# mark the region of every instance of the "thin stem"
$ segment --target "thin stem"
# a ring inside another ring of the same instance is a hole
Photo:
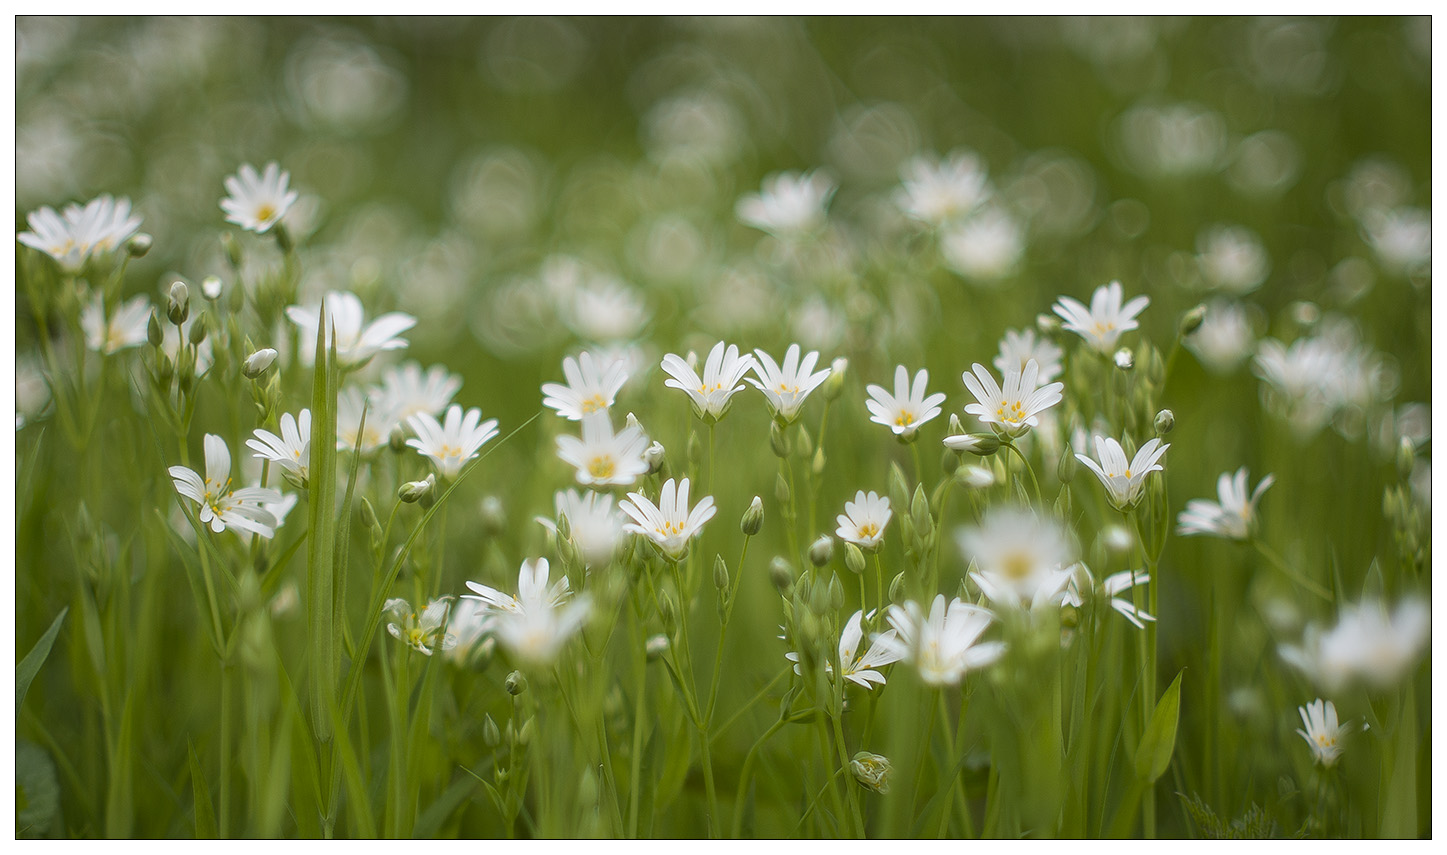
[[[1284,560],[1259,539],[1253,537],[1250,541],[1252,545],[1273,567],[1304,588],[1329,602],[1334,602],[1333,593],[1313,581],[1302,576],[1287,565]]]
[[[785,725],[785,719],[781,717],[762,734],[751,747],[746,755],[741,771],[735,802],[735,812],[733,825],[730,836],[737,839],[741,836],[743,817],[745,805],[745,797],[753,766],[759,750],[766,741]]]
[[[1011,442],[1009,443],[1002,443],[1002,447],[1008,448],[1015,453],[1023,465],[1030,477],[1035,497],[1037,503],[1043,503],[1042,493],[1039,486],[1038,481],[1032,467],[1021,451]]]

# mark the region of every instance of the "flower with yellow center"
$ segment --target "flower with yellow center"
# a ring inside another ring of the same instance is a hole
[[[1146,478],[1151,472],[1164,470],[1158,461],[1169,447],[1157,438],[1150,439],[1139,448],[1133,458],[1128,459],[1120,443],[1114,439],[1097,435],[1094,439],[1099,462],[1079,453],[1074,455],[1092,470],[1106,488],[1108,501],[1118,510],[1127,511],[1138,505],[1144,491]]]
[[[115,307],[114,311],[107,318],[103,295],[97,291],[92,300],[82,308],[79,319],[88,349],[108,355],[147,342],[147,330],[151,309],[148,299],[144,296],[138,296]]]
[[[962,378],[966,387],[976,399],[976,403],[965,406],[965,412],[976,416],[982,423],[987,424],[1003,439],[1018,437],[1033,427],[1038,426],[1038,415],[1062,400],[1063,382],[1054,382],[1037,388],[1039,364],[1031,358],[1022,368],[1009,367],[1005,370],[1003,386],[996,384],[993,376],[986,367],[976,362],[972,367],[973,373],[965,373]]]
[[[1077,300],[1062,295],[1053,307],[1054,312],[1063,319],[1063,328],[1079,335],[1094,349],[1103,354],[1109,354],[1116,346],[1121,334],[1139,328],[1135,317],[1149,305],[1149,297],[1137,296],[1123,305],[1123,289],[1120,282],[1114,281],[1108,284],[1100,286],[1094,291],[1089,309]]]
[[[389,633],[416,651],[428,656],[438,649],[447,650],[457,645],[457,637],[446,631],[452,597],[432,599],[421,615],[416,614],[405,599],[397,598],[388,600],[384,605],[384,613],[389,620],[387,627]]]
[[[619,359],[598,360],[585,350],[576,358],[568,357],[563,360],[563,371],[568,384],[544,383],[541,388],[544,395],[543,404],[555,410],[559,416],[572,421],[581,421],[585,415],[606,410],[613,405],[617,394],[627,378],[626,365]]]
[[[275,161],[267,164],[260,176],[250,164],[243,164],[236,175],[227,177],[224,182],[229,195],[219,203],[228,221],[259,234],[265,233],[278,223],[298,198],[298,192],[288,190],[289,173],[281,170]]]
[[[270,538],[279,524],[274,514],[263,505],[283,504],[283,496],[276,490],[258,487],[232,488],[230,451],[219,436],[208,434],[204,437],[205,477],[184,466],[173,466],[168,470],[178,493],[199,505],[199,521],[217,534],[229,528]]]
[[[867,551],[877,551],[882,541],[884,530],[893,517],[889,499],[872,492],[858,491],[853,501],[845,502],[845,513],[837,516],[837,536]]]
[[[896,367],[894,387],[895,391],[892,395],[881,386],[871,384],[866,388],[871,399],[865,402],[873,422],[890,428],[894,435],[907,442],[914,439],[920,426],[939,415],[941,411],[939,406],[947,397],[942,393],[927,395],[928,371],[923,368],[917,373],[911,386],[908,370],[902,364]]]
[[[1219,503],[1198,499],[1190,499],[1178,519],[1178,533],[1184,535],[1206,534],[1237,540],[1245,540],[1249,535],[1255,515],[1255,507],[1262,493],[1274,483],[1274,475],[1267,475],[1249,495],[1246,489],[1248,470],[1244,466],[1233,475],[1224,472],[1218,479]]]
[[[817,350],[801,356],[801,347],[797,344],[791,344],[787,350],[782,365],[761,349],[756,349],[757,362],[752,366],[758,379],[744,378],[763,393],[776,420],[784,424],[790,424],[797,417],[805,399],[829,377],[833,367],[827,367],[817,372],[813,370],[819,358]]]
[[[686,478],[676,484],[671,478],[662,485],[657,506],[639,492],[630,493],[627,500],[620,502],[619,508],[635,521],[624,526],[624,531],[642,535],[654,544],[664,556],[673,561],[679,561],[687,551],[689,542],[715,514],[717,509],[711,496],[703,497],[693,509],[688,508],[690,481]]]
[[[1005,644],[1001,642],[979,642],[979,638],[994,620],[994,615],[988,610],[956,598],[947,604],[943,595],[937,595],[927,616],[918,603],[912,600],[900,605],[890,605],[886,617],[895,634],[893,638],[882,634],[876,641],[882,645],[882,653],[887,652],[916,665],[923,683],[934,686],[958,685],[968,671],[985,667],[994,662],[1004,653]]]
[[[407,422],[418,436],[405,443],[434,461],[442,478],[451,479],[457,476],[466,462],[477,456],[476,452],[483,444],[498,434],[496,418],[481,422],[481,411],[477,408],[469,409],[464,416],[461,406],[454,404],[448,408],[443,424],[430,414],[420,413],[411,417]]]
[[[977,570],[968,574],[978,589],[998,608],[1039,609],[1058,604],[1064,597],[1072,572],[1065,567],[1074,560],[1074,547],[1064,527],[1052,516],[1042,516],[1023,508],[997,507],[988,511],[978,526],[961,529],[956,534],[961,551]]]
[[[737,345],[726,345],[721,340],[711,350],[706,360],[702,377],[683,358],[671,353],[665,355],[660,366],[671,378],[665,381],[665,386],[682,390],[688,395],[696,416],[708,423],[715,423],[726,414],[734,394],[744,388],[740,381],[754,365],[754,358],[746,354],[741,356]]]
[[[577,483],[593,486],[630,486],[650,469],[644,456],[650,440],[639,427],[628,426],[615,434],[612,428],[609,414],[605,409],[582,415],[581,438],[565,435],[557,437],[558,456],[576,470]]]
[[[311,435],[311,414],[309,409],[304,409],[295,417],[289,413],[283,413],[279,420],[280,436],[261,428],[254,430],[255,438],[247,440],[247,446],[255,451],[254,457],[275,463],[282,469],[284,476],[299,486],[306,487],[309,476],[309,446]]]
[[[1306,730],[1299,728],[1295,731],[1306,741],[1312,752],[1316,762],[1327,768],[1331,768],[1337,761],[1343,750],[1342,739],[1349,731],[1348,727],[1339,723],[1337,712],[1333,703],[1319,698],[1305,706],[1297,708]]]

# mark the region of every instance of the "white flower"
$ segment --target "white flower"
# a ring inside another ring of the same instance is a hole
[[[688,395],[696,415],[707,422],[715,422],[726,414],[733,395],[744,388],[741,379],[755,364],[754,358],[747,354],[740,356],[737,345],[727,345],[720,340],[711,350],[706,361],[702,379],[684,359],[671,353],[664,356],[660,366],[672,378],[665,381],[665,386],[680,389]]]
[[[257,452],[253,457],[271,461],[278,464],[288,478],[303,487],[308,484],[309,446],[311,435],[311,414],[309,409],[303,409],[297,417],[285,412],[279,419],[280,436],[261,428],[254,430],[255,439],[247,439],[247,446]]]
[[[1431,609],[1425,601],[1409,597],[1400,603],[1390,617],[1384,605],[1369,599],[1358,605],[1343,605],[1335,627],[1323,632],[1316,624],[1308,626],[1300,646],[1284,645],[1279,649],[1282,658],[1302,671],[1328,692],[1336,692],[1358,679],[1378,689],[1390,689],[1403,679],[1429,642],[1431,630]]]
[[[906,440],[913,438],[921,425],[939,415],[941,411],[939,405],[947,398],[942,392],[926,396],[928,377],[928,371],[922,368],[915,376],[912,388],[907,369],[902,365],[898,365],[895,374],[895,391],[892,396],[883,388],[877,385],[868,385],[867,390],[872,399],[865,402],[873,422],[890,428],[896,436]]]
[[[324,298],[328,317],[327,332],[328,347],[334,333],[338,361],[343,369],[359,368],[381,351],[405,348],[409,342],[396,336],[416,325],[416,318],[400,312],[387,313],[366,324],[362,301],[354,293],[331,291]],[[289,306],[285,313],[299,328],[298,341],[299,353],[302,363],[309,366],[314,363],[321,307]]]
[[[750,194],[740,198],[736,206],[736,214],[741,222],[784,239],[796,237],[816,231],[825,223],[825,209],[836,188],[832,180],[823,173],[816,171],[807,173],[787,172],[776,173],[764,178],[760,194]]]
[[[1247,469],[1243,467],[1234,474],[1222,473],[1218,480],[1219,503],[1198,499],[1189,500],[1178,518],[1178,533],[1182,535],[1206,534],[1237,540],[1245,540],[1249,534],[1257,503],[1262,493],[1274,483],[1274,475],[1265,476],[1251,493],[1247,494]]]
[[[1376,254],[1381,266],[1390,273],[1407,275],[1430,273],[1432,225],[1430,211],[1416,208],[1399,208],[1384,212],[1373,212],[1364,217],[1364,236]]]
[[[562,285],[560,314],[569,328],[581,338],[595,342],[616,343],[632,339],[640,333],[652,317],[644,299],[638,292],[612,277],[594,276],[586,284]]]
[[[807,396],[827,379],[833,367],[827,367],[817,372],[813,370],[819,356],[818,351],[812,351],[800,358],[801,349],[798,344],[790,344],[781,367],[767,353],[760,349],[755,350],[758,360],[750,365],[759,379],[743,378],[764,393],[775,418],[786,424],[790,423],[796,418]]]
[[[867,551],[876,551],[881,544],[885,529],[892,518],[889,499],[871,491],[867,494],[862,490],[857,492],[854,500],[845,502],[845,513],[837,516],[837,536]]]
[[[871,689],[873,684],[886,684],[886,678],[875,669],[902,659],[897,631],[892,629],[876,636],[868,650],[861,655],[859,648],[863,640],[862,621],[864,615],[862,611],[855,611],[841,632],[838,651],[844,678],[866,689]],[[785,658],[794,663],[794,672],[801,675],[800,656],[792,651],[785,654]],[[834,670],[832,663],[825,662],[826,673],[832,677]],[[874,611],[868,616],[873,619]]]
[[[1084,591],[1090,590],[1097,596],[1107,599],[1110,606],[1138,628],[1144,629],[1144,621],[1154,621],[1155,617],[1138,608],[1130,601],[1117,596],[1135,586],[1150,583],[1150,575],[1142,571],[1122,571],[1107,577],[1095,592],[1093,577],[1083,563],[1076,563],[1063,602],[1079,609],[1084,603]]]
[[[576,478],[579,484],[603,486],[612,485],[629,486],[650,469],[643,455],[649,444],[649,439],[640,428],[629,426],[614,434],[607,410],[586,414],[581,421],[581,438],[565,435],[557,437],[558,457],[576,469]]]
[[[890,605],[886,618],[896,634],[894,638],[879,637],[886,651],[914,664],[926,684],[937,686],[957,685],[968,671],[985,667],[997,660],[1004,653],[1005,645],[1000,642],[976,643],[994,619],[989,611],[956,598],[947,604],[943,595],[937,595],[927,617],[918,602],[908,601],[903,605]]]
[[[613,507],[613,496],[569,489],[555,493],[556,518],[568,520],[572,540],[582,554],[585,564],[591,569],[605,566],[611,562],[622,539],[624,519]],[[556,532],[558,526],[553,520],[538,516],[537,521],[551,532]]]
[[[1072,572],[1064,566],[1073,560],[1073,550],[1065,529],[1052,517],[1039,517],[1028,510],[1006,507],[996,507],[987,512],[977,527],[959,529],[956,539],[961,550],[978,570],[969,574],[976,586],[995,606],[1022,609],[1037,609],[1060,603]]]
[[[527,663],[545,665],[554,661],[568,639],[580,629],[587,616],[590,605],[586,594],[568,601],[570,594],[567,576],[548,588],[549,562],[539,557],[535,562],[523,561],[519,572],[518,594],[515,598],[488,586],[469,581],[465,585],[475,593],[463,597],[483,602],[487,615],[486,628],[515,656]]]
[[[1206,315],[1200,327],[1184,339],[1184,346],[1197,356],[1207,370],[1219,374],[1228,374],[1234,371],[1255,347],[1254,331],[1242,304],[1217,300],[1209,304]]]
[[[1062,295],[1052,309],[1065,321],[1063,328],[1078,334],[1100,353],[1110,354],[1116,346],[1121,333],[1139,328],[1135,317],[1150,304],[1147,296],[1138,296],[1122,305],[1123,289],[1118,280],[1096,288],[1088,310],[1081,302]]]
[[[85,336],[86,345],[90,350],[110,355],[124,349],[137,346],[147,341],[147,328],[151,310],[149,300],[144,296],[138,296],[117,306],[109,318],[106,317],[103,295],[97,291],[92,300],[81,309],[80,324]]]
[[[277,490],[257,487],[232,488],[230,452],[224,441],[218,435],[206,434],[204,438],[205,479],[186,466],[171,466],[168,471],[179,494],[200,504],[199,519],[202,524],[208,524],[213,532],[219,533],[229,528],[253,533],[266,538],[271,538],[278,523],[274,514],[262,507],[262,503],[280,504],[284,499]]]
[[[448,408],[443,424],[430,414],[425,412],[414,415],[407,421],[418,437],[406,441],[407,445],[416,449],[422,454],[433,459],[443,479],[455,479],[466,462],[475,458],[480,447],[498,434],[496,419],[481,420],[481,410],[473,407],[464,414],[461,406],[454,404]]]
[[[289,174],[281,170],[276,162],[269,162],[260,176],[250,164],[243,164],[236,175],[227,177],[224,182],[229,195],[221,201],[220,206],[227,215],[226,220],[259,234],[267,232],[282,218],[298,197],[298,192],[288,190]]]
[[[83,208],[76,204],[69,204],[59,215],[47,205],[27,215],[27,221],[31,230],[17,235],[17,241],[52,256],[66,273],[78,273],[91,256],[114,250],[135,233],[142,222],[141,218],[130,214],[131,202],[126,198],[114,199],[108,194],[92,200]]]
[[[585,414],[606,410],[614,404],[616,395],[628,377],[622,360],[613,359],[602,361],[595,360],[589,352],[583,350],[576,360],[569,356],[563,360],[563,371],[568,384],[544,383],[541,388],[544,395],[543,404],[556,410],[559,416],[574,421],[580,421]]]
[[[962,468],[963,472],[956,474],[967,486],[977,489],[984,489],[994,485],[996,481],[995,473],[988,467],[976,464],[968,464]],[[959,439],[962,437],[953,437],[950,439]],[[967,434],[964,438],[969,438]]]
[[[1332,702],[1318,699],[1303,707],[1297,707],[1305,729],[1298,728],[1296,732],[1307,742],[1317,763],[1321,764],[1324,768],[1331,768],[1337,761],[1344,748],[1339,744],[1349,731],[1349,727],[1339,724],[1336,708]]]
[[[1003,278],[1015,270],[1024,255],[1025,240],[1023,227],[1005,212],[995,209],[990,209],[979,213],[962,223],[950,227],[940,236],[940,249],[947,265],[967,279],[985,281]]]
[[[413,612],[411,606],[405,599],[397,598],[388,600],[384,605],[384,612],[388,619],[387,629],[391,635],[413,649],[428,656],[438,649],[451,649],[457,645],[457,636],[446,632],[451,597],[432,599],[420,616]]]
[[[462,379],[451,374],[444,365],[433,365],[424,375],[418,363],[408,362],[399,367],[389,368],[383,375],[381,385],[370,390],[371,407],[372,411],[391,413],[396,422],[403,422],[415,415],[426,413],[435,416],[445,410],[461,387]]]
[[[993,363],[1003,375],[1012,369],[1022,370],[1032,359],[1039,365],[1037,380],[1039,384],[1048,384],[1057,378],[1063,370],[1061,362],[1062,350],[1047,338],[1037,337],[1035,331],[1028,328],[1022,331],[1007,330],[999,343],[1000,351]]]
[[[1241,295],[1254,291],[1265,281],[1270,270],[1270,259],[1259,239],[1252,231],[1241,227],[1217,226],[1197,235],[1197,263],[1206,282],[1210,287]]]
[[[1003,388],[997,385],[992,375],[983,365],[976,363],[972,366],[974,374],[966,373],[962,375],[963,382],[978,402],[965,406],[965,412],[975,415],[981,422],[987,424],[1003,438],[1017,437],[1039,424],[1038,414],[1061,401],[1064,384],[1058,381],[1037,388],[1039,364],[1030,359],[1023,368],[1009,368],[1003,372],[1004,382]]]
[[[1079,453],[1074,456],[1092,470],[1106,488],[1108,498],[1113,506],[1123,511],[1133,508],[1139,501],[1144,490],[1146,476],[1153,471],[1164,470],[1158,461],[1168,448],[1170,444],[1161,444],[1158,438],[1151,438],[1138,449],[1133,459],[1127,460],[1122,446],[1115,439],[1096,435],[1094,441],[1099,462]]]
[[[906,215],[937,227],[969,214],[992,195],[985,166],[974,153],[963,151],[952,152],[948,160],[936,161],[922,157],[911,158],[902,171],[902,186],[895,194],[896,203]]]
[[[702,526],[717,513],[713,498],[705,495],[690,511],[689,505],[689,480],[685,478],[675,486],[675,479],[670,479],[661,486],[658,506],[639,492],[629,493],[628,499],[620,502],[619,508],[636,522],[624,525],[624,531],[640,534],[652,541],[666,556],[675,561],[679,560],[687,550],[689,540],[699,533]]]
[[[339,392],[336,424],[337,432],[337,450],[350,451],[356,448],[364,455],[387,443],[393,429],[399,423],[394,415],[378,408],[378,400],[368,398],[359,387],[345,387]],[[362,424],[364,409],[366,422]]]

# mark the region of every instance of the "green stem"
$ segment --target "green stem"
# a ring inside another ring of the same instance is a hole
[[[1014,452],[1021,462],[1030,477],[1037,504],[1043,502],[1042,493],[1035,474],[1033,468],[1020,450],[1012,443],[1002,443],[1002,447],[1007,448]]]
[[[1334,602],[1333,593],[1311,580],[1306,578],[1290,568],[1284,560],[1259,539],[1252,537],[1250,543],[1273,567],[1299,585],[1328,602]]]
[[[751,775],[752,769],[758,753],[763,744],[780,729],[785,725],[785,720],[782,716],[762,734],[749,749],[741,768],[740,777],[736,795],[734,820],[730,837],[737,839],[741,837],[746,794]]]

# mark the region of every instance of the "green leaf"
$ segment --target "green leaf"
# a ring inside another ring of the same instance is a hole
[[[24,699],[32,682],[51,651],[53,644],[68,610],[68,605],[57,616],[47,630],[16,667],[15,707],[17,718]]]
[[[311,409],[312,429],[310,444],[307,571],[307,597],[313,727],[318,741],[324,743],[331,739],[332,714],[335,707],[337,662],[335,636],[334,566],[336,483],[336,425],[339,378],[335,352],[334,331],[328,342],[327,308],[323,300],[316,342]]]
[[[430,839],[437,835],[442,825],[467,798],[481,779],[467,770],[470,775],[458,777],[442,795],[420,815],[413,829],[413,839]]]
[[[193,794],[195,821],[195,835],[197,839],[215,839],[217,835],[217,825],[210,792],[193,745],[188,738],[188,755]]]
[[[1180,684],[1185,669],[1181,670],[1159,701],[1135,754],[1135,766],[1137,777],[1147,784],[1154,783],[1166,771],[1174,749],[1179,718],[1180,696]]]
[[[37,744],[23,740],[17,740],[15,755],[16,807],[16,837],[34,838],[42,836],[51,831],[60,812],[60,790],[55,765],[48,752]]]

